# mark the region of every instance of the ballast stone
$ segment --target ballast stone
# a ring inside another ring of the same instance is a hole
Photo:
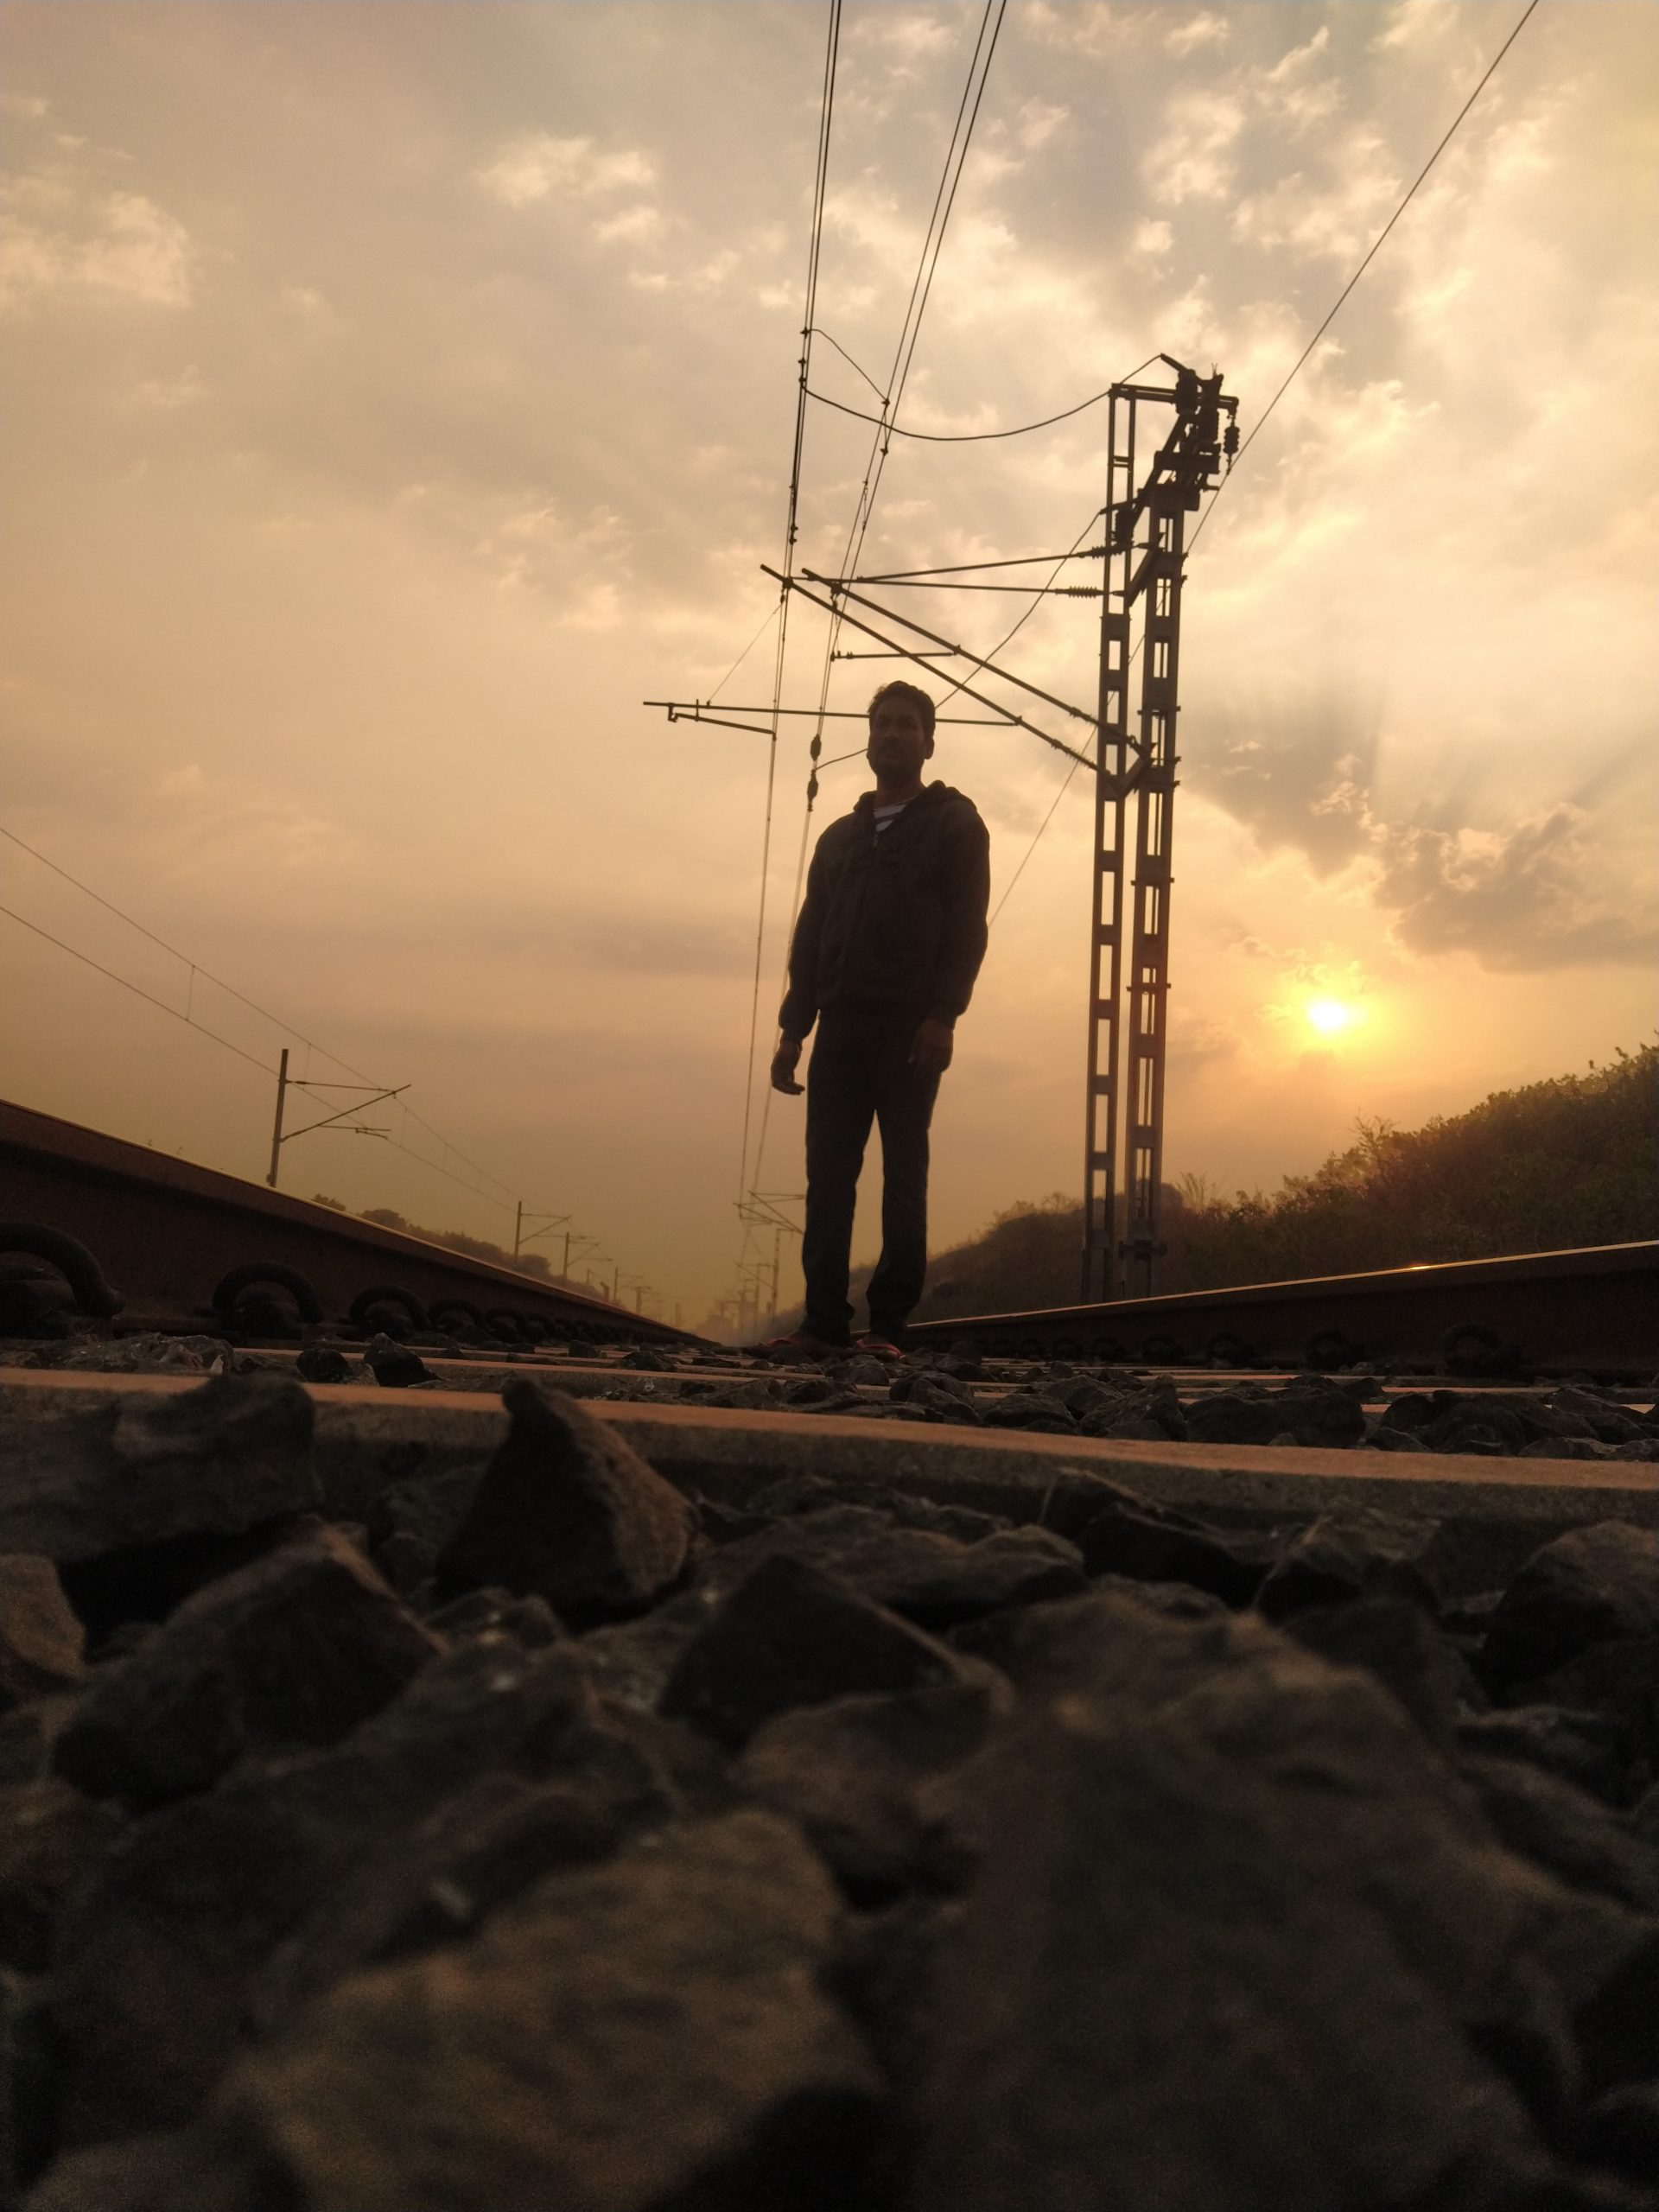
[[[54,1561],[36,1554],[11,1553],[0,1555],[0,1712],[41,1695],[78,1688],[85,1675],[83,1628],[67,1600]]]
[[[244,1752],[331,1745],[386,1704],[442,1648],[440,1642],[408,1612],[350,1541],[334,1528],[317,1523],[244,1569],[211,1583],[184,1603],[129,1656],[100,1670],[53,1747],[54,1770],[89,1794],[152,1805],[209,1788]]]
[[[294,1378],[264,1372],[215,1375],[199,1388],[177,1395],[132,1396],[59,1419],[13,1423],[7,1484],[0,1497],[0,1550],[41,1554],[62,1565],[187,1535],[238,1535],[280,1516],[318,1509],[323,1497],[313,1458],[315,1408],[307,1389]]]
[[[823,2212],[862,2202],[884,2147],[880,2087],[858,2039],[818,1986],[835,1937],[839,1901],[823,1869],[793,1827],[755,1808],[636,1843],[613,1863],[550,1878],[465,1946],[357,1976],[302,2015],[288,2036],[244,2060],[200,2130],[237,2176],[251,2168],[273,2177],[295,2212],[399,2212],[439,2204],[454,2212],[557,2206],[561,2212],[656,2212],[671,2205],[784,2206]]]
[[[564,1393],[517,1376],[502,1389],[511,1429],[484,1473],[464,1518],[437,1560],[434,1580],[440,1599],[489,1584],[544,1599],[557,1617],[577,1628],[640,1612],[666,1592],[683,1572],[696,1522],[691,1507],[622,1438]]]
[[[740,1749],[765,1721],[793,1707],[861,1694],[898,1693],[963,1679],[966,1670],[956,1654],[894,1613],[877,1606],[838,1580],[796,1559],[779,1554],[761,1561],[683,1650],[664,1689],[658,1708],[665,1717],[687,1720],[732,1750]]]
[[[1506,1683],[1532,1681],[1550,1675],[1599,1643],[1659,1636],[1659,1532],[1613,1519],[1570,1530],[1534,1553],[1510,1581],[1491,1623],[1481,1658],[1489,1678]]]

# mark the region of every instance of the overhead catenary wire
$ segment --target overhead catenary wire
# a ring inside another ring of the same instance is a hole
[[[1065,410],[1028,423],[988,431],[947,433],[915,430],[851,407],[821,392],[810,390],[807,396],[816,403],[855,419],[880,425],[888,437],[898,436],[918,442],[943,443],[962,443],[990,442],[1029,435],[1074,417],[1109,397],[1110,386]]]
[[[830,0],[821,100],[791,473],[787,499],[783,568],[785,577],[792,573],[798,529],[799,497],[804,446],[807,391],[821,253],[841,20],[841,0]],[[779,720],[787,654],[790,593],[786,582],[779,588],[772,719],[767,758],[757,921],[744,1090],[742,1131],[736,1204],[741,1207],[750,1182],[748,1162],[769,879]],[[758,1182],[760,1159],[757,1154],[753,1179]]]
[[[934,276],[1007,9],[1007,0],[987,0],[918,262],[882,405],[883,416],[890,416],[899,406],[912,364]],[[855,506],[854,520],[840,568],[844,574],[855,571],[874,509],[891,440],[879,426]],[[809,777],[800,846],[791,896],[791,914],[798,909],[822,742],[821,729],[810,741],[810,753],[815,766]],[[833,611],[827,630],[818,704],[826,709],[840,624],[839,613]],[[746,1168],[743,1187],[759,1186],[770,1119],[772,1089],[766,1084],[752,1176]],[[745,1100],[745,1158],[752,1099],[755,1020],[758,1014],[758,984],[751,1028],[750,1069]],[[809,383],[804,351],[798,419],[803,422]],[[785,562],[786,578],[792,577],[792,542]],[[780,591],[790,596],[791,582],[780,582]],[[782,658],[779,654],[779,695],[781,698]]]
[[[6,906],[0,912],[73,957],[273,1077],[278,1071],[194,1017],[194,986],[199,978],[213,985],[277,1030],[372,1089],[373,1082],[362,1071],[195,961],[10,829],[0,824],[0,835],[187,969],[190,977],[186,1010],[181,1011]],[[458,1160],[495,1190],[485,1190],[400,1139],[387,1137],[393,1148],[494,1205],[511,1210],[518,1204],[518,1195],[405,1104],[402,1112],[435,1141],[448,1156]],[[290,1079],[297,1088],[339,1088],[309,1077]]]

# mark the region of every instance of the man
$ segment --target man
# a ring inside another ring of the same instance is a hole
[[[920,771],[934,752],[935,706],[927,693],[906,682],[885,684],[870,702],[868,755],[876,785],[818,839],[794,934],[771,1080],[776,1090],[799,1095],[796,1073],[804,1038],[818,1022],[807,1089],[807,1189],[803,1260],[807,1294],[803,1328],[765,1348],[779,1357],[825,1357],[849,1347],[849,1270],[857,1182],[873,1119],[880,1129],[883,1165],[882,1253],[868,1289],[871,1329],[859,1347],[894,1360],[925,1278],[928,1129],[940,1077],[952,1058],[954,1022],[965,1009],[987,946],[988,832],[971,801],[941,781],[924,785]]]

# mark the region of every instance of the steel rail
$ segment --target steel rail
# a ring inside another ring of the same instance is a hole
[[[1659,1239],[1273,1283],[1246,1285],[1028,1311],[928,1319],[910,1327],[916,1344],[937,1350],[960,1338],[995,1356],[1090,1358],[1166,1365],[1195,1362],[1333,1368],[1368,1364],[1380,1370],[1474,1376],[1586,1373],[1645,1381],[1659,1369]]]
[[[235,1274],[281,1287],[284,1270],[305,1279],[327,1322],[344,1322],[353,1305],[374,1290],[395,1290],[423,1308],[464,1307],[512,1319],[522,1328],[588,1342],[699,1343],[694,1336],[612,1302],[206,1167],[8,1102],[0,1102],[0,1215],[9,1224],[34,1224],[86,1248],[119,1296],[121,1329],[213,1326],[213,1291]]]

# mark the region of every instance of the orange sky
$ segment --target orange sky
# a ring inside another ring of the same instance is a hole
[[[511,1240],[512,1194],[575,1217],[689,1324],[731,1286],[765,770],[762,739],[666,724],[639,701],[711,692],[766,616],[782,531],[825,14],[809,4],[414,5],[377,0],[4,6],[3,617],[8,826],[162,938],[368,1076],[398,1084],[429,1127],[377,1116],[412,1152],[343,1135],[302,1139],[284,1156],[284,1185]],[[1408,1122],[1630,1046],[1652,1031],[1655,12],[1645,0],[1544,4],[1230,486],[1191,563],[1184,650],[1167,1166],[1234,1188],[1309,1169],[1366,1114]],[[999,429],[1068,408],[1160,349],[1225,372],[1247,431],[1516,18],[1519,4],[1119,6],[1012,0],[900,417],[919,429]],[[251,1053],[250,1065],[10,920],[3,925],[9,1096],[256,1178],[264,1170],[278,1031],[8,843],[6,906]],[[1011,1201],[1078,1187],[1090,809],[1079,776],[1001,912],[936,1122],[934,1244],[963,1237]],[[879,381],[890,360],[981,10],[848,0],[817,321]],[[1103,495],[1103,410],[1023,440],[894,448],[865,563],[909,568],[1069,545]],[[935,764],[987,817],[999,901],[1065,772],[1027,737],[950,729]],[[868,452],[862,426],[815,410],[806,439],[802,558],[834,563]],[[781,747],[761,1024],[767,1044],[802,825],[804,724]],[[1089,704],[1093,609],[1058,601],[1020,633],[1020,671]],[[917,617],[985,647],[1020,601],[919,598]],[[760,1181],[799,1190],[800,1105],[778,1100]],[[787,696],[816,698],[823,632],[796,622]],[[721,692],[739,705],[770,696],[770,632]],[[824,346],[813,380],[853,406],[869,387]],[[820,823],[862,787],[855,764],[825,775]],[[860,704],[872,670],[836,669],[833,702]],[[1306,1018],[1319,999],[1360,1017],[1326,1033]]]

